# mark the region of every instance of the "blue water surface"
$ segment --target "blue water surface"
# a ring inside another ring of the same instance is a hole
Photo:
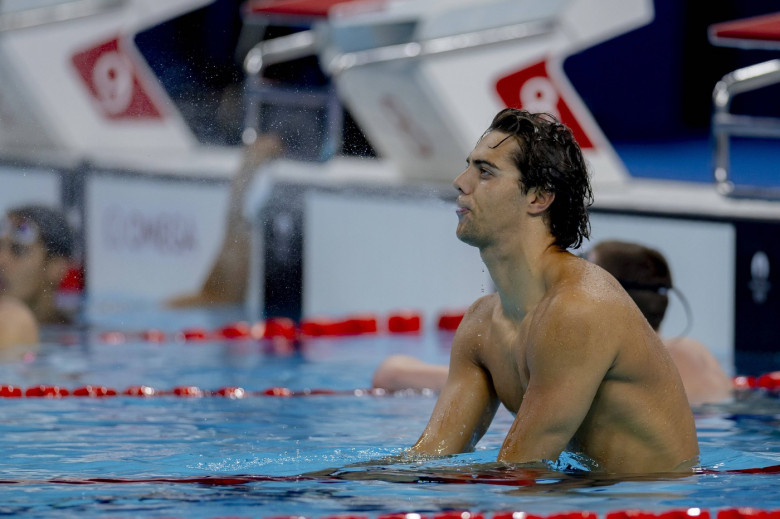
[[[513,417],[503,409],[474,452],[446,458],[389,463],[383,458],[401,453],[419,437],[435,403],[435,395],[415,393],[376,396],[355,389],[368,388],[374,367],[389,353],[408,353],[435,362],[446,362],[451,335],[431,332],[418,336],[373,336],[305,341],[298,352],[280,351],[263,342],[251,340],[147,343],[136,339],[112,345],[101,340],[100,330],[89,330],[0,364],[0,382],[27,387],[37,384],[58,384],[71,389],[87,384],[108,385],[119,390],[142,383],[162,390],[192,384],[208,391],[231,385],[259,392],[271,387],[286,387],[296,391],[326,387],[336,394],[272,398],[255,392],[240,400],[214,396],[191,398],[173,396],[40,399],[0,399],[0,514],[34,517],[206,517],[359,514],[374,517],[384,513],[407,512],[433,513],[458,508],[486,513],[517,509],[540,514],[586,509],[601,514],[620,509],[664,510],[698,506],[712,511],[737,506],[780,508],[776,475],[729,472],[780,464],[780,405],[777,398],[753,394],[729,404],[695,409],[704,473],[680,478],[656,477],[610,478],[563,468],[578,461],[565,455],[547,471],[515,471],[493,463]]]

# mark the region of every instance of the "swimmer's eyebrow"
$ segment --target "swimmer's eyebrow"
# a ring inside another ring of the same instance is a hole
[[[499,168],[497,165],[487,160],[481,159],[475,159],[473,160],[469,157],[467,157],[466,161],[468,165],[473,165],[479,168],[479,167],[486,166],[490,168],[498,170]]]

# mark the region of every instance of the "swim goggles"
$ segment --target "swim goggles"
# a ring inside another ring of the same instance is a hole
[[[38,226],[33,222],[23,219],[16,222],[7,217],[0,220],[0,249],[7,244],[12,254],[17,257],[25,255],[29,250],[30,247],[38,241],[40,234]]]
[[[691,329],[693,324],[693,315],[691,307],[685,295],[677,287],[664,283],[648,283],[634,282],[617,279],[626,291],[631,290],[649,291],[668,296],[672,293],[676,294],[684,309],[686,316],[686,325],[682,333],[677,336],[682,337],[687,336]]]

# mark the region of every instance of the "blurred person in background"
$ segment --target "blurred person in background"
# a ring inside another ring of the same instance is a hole
[[[669,265],[666,259],[659,251],[639,244],[613,240],[598,243],[587,253],[586,258],[605,269],[617,279],[636,303],[654,330],[658,332],[667,310],[669,302],[669,292],[675,290]],[[700,342],[684,335],[662,339],[680,373],[689,401],[693,404],[712,403],[728,400],[732,395],[732,381],[709,350]]]
[[[204,282],[197,292],[174,297],[167,302],[168,306],[178,308],[219,305],[235,305],[243,303],[249,277],[250,245],[251,238],[250,233],[251,225],[244,219],[244,196],[247,188],[261,166],[280,155],[282,151],[282,144],[277,136],[269,134],[261,134],[252,143],[245,146],[242,164],[231,181],[225,233],[221,249]]]
[[[653,329],[658,332],[669,303],[669,291],[674,290],[670,268],[664,256],[658,251],[640,244],[613,240],[597,243],[584,257],[603,268],[620,282],[645,316]],[[727,401],[732,395],[732,382],[713,355],[701,342],[689,337],[681,336],[662,339],[680,374],[689,402],[694,405]],[[448,367],[444,365],[429,364],[413,357],[404,355],[393,355],[384,360],[374,373],[372,383],[374,387],[395,391],[407,389],[417,390],[428,389],[440,391],[448,377]]]
[[[0,224],[0,295],[24,302],[40,324],[68,324],[74,321],[76,307],[66,303],[60,298],[60,288],[67,275],[71,273],[73,266],[73,233],[62,212],[45,206],[30,205],[10,209]]]

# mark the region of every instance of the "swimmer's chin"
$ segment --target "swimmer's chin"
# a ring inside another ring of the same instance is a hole
[[[468,245],[473,246],[479,248],[479,241],[474,237],[466,232],[462,232],[458,229],[456,232],[456,237],[462,242]]]

